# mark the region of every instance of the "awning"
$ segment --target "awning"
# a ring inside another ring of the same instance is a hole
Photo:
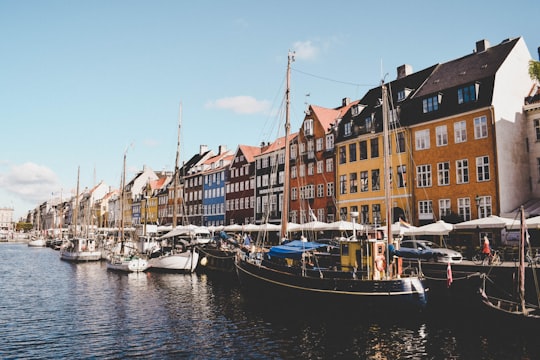
[[[315,242],[306,242],[298,240],[295,240],[288,243],[281,245],[271,247],[269,253],[268,252],[269,257],[300,259],[302,254],[302,253],[319,248],[324,247],[328,245]]]

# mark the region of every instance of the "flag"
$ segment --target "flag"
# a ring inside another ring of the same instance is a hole
[[[449,288],[453,281],[452,272],[450,262],[448,262],[447,271],[447,288],[448,286]]]

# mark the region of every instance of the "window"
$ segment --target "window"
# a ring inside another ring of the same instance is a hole
[[[447,126],[443,125],[441,126],[436,127],[436,145],[439,146],[444,146],[448,145]]]
[[[457,184],[469,183],[469,177],[468,162],[467,158],[462,160],[457,160],[456,163],[456,175],[457,179],[456,180]]]
[[[430,148],[429,129],[424,129],[426,130],[420,130],[415,132],[415,136],[416,150],[421,150],[428,149]]]
[[[431,166],[432,165],[428,164],[427,165],[423,165],[417,166],[417,187],[428,187],[432,186]]]
[[[344,136],[350,136],[352,133],[352,122],[348,122],[344,124]]]
[[[488,135],[487,120],[486,116],[482,116],[480,117],[474,118],[474,133],[475,139],[487,138]]]
[[[454,123],[454,127],[455,143],[460,143],[465,142],[467,141],[466,126],[466,122],[464,121],[461,121]]]
[[[291,166],[290,170],[291,172],[291,178],[295,179],[297,176],[297,167],[295,166]],[[259,184],[258,186],[260,186]]]
[[[356,143],[352,143],[350,144],[349,145],[349,162],[354,162],[357,160],[357,156]]]
[[[341,209],[340,207],[340,216],[341,220],[346,221],[347,219],[347,209],[346,207],[342,207]]]
[[[298,197],[297,193],[297,189],[296,187],[292,187],[291,190],[291,200],[297,200]]]
[[[489,161],[489,157],[488,156],[484,156],[482,157],[477,157],[476,159],[477,175],[477,181],[479,182],[486,181],[490,180]]]
[[[480,218],[484,218],[489,216],[492,215],[492,209],[491,196],[479,196],[479,203],[478,210],[479,212],[478,217]]]
[[[357,193],[358,191],[357,174],[356,172],[354,173],[350,173],[349,177],[350,183],[350,193]]]
[[[347,192],[347,176],[345,175],[340,175],[340,194],[346,194]]]
[[[467,221],[471,220],[470,199],[471,198],[458,198],[458,215],[462,216],[463,221]]]
[[[370,140],[371,150],[371,158],[375,158],[379,157],[379,140],[378,138],[374,138]]]
[[[406,167],[405,165],[401,165],[397,167],[398,181],[398,185],[396,185],[400,188],[406,187]]]
[[[367,141],[360,141],[359,145],[360,155],[360,160],[364,160],[368,158],[367,143]]]
[[[439,219],[443,219],[442,218],[451,214],[451,203],[450,199],[440,199],[439,202]]]
[[[477,99],[477,86],[474,84],[458,89],[458,103],[461,104],[469,102],[476,101]]]
[[[431,200],[423,200],[418,202],[419,208],[418,207],[419,213],[419,219],[422,220],[428,220],[433,219],[432,202]]]
[[[450,183],[450,169],[449,162],[443,162],[437,164],[438,168],[438,185],[440,186],[449,185]]]
[[[326,137],[326,150],[328,151],[333,149],[334,147],[334,135],[332,134],[327,134]]]
[[[300,164],[299,167],[299,175],[300,177],[304,177],[305,175],[305,164]]]
[[[365,128],[367,132],[372,132],[374,130],[373,127],[373,114],[372,116],[366,117],[365,120]]]
[[[326,172],[331,172],[335,171],[333,169],[333,159],[331,158],[327,159],[326,160]]]
[[[405,133],[403,132],[398,132],[396,135],[397,138],[396,143],[397,141],[396,147],[396,151],[397,153],[401,153],[405,152]]]
[[[360,210],[360,223],[364,224],[368,224],[369,222],[369,206],[367,205],[361,205]]]
[[[331,183],[327,183],[327,197],[333,197],[334,195],[334,184],[332,181]]]
[[[362,171],[360,172],[361,186],[361,192],[365,192],[369,191],[369,184],[368,171]]]
[[[320,198],[324,197],[324,184],[317,184],[317,197]]]
[[[318,152],[323,150],[323,138],[320,138],[316,139],[316,151]]]
[[[373,219],[374,223],[379,224],[381,224],[381,208],[380,204],[373,204],[372,207]]]
[[[312,176],[314,173],[314,166],[315,164],[311,162],[312,163],[308,163],[308,176]]]
[[[341,146],[340,148],[339,146],[339,164],[345,164],[346,162],[346,148],[345,146]]]
[[[306,119],[308,120],[304,121],[304,135],[307,136],[313,136],[313,119]]]
[[[535,119],[534,121],[534,125],[536,137],[536,140],[537,142],[540,141],[540,119]]]
[[[324,166],[324,162],[322,160],[318,160],[317,163],[317,174],[319,174],[323,173]]]
[[[372,191],[380,190],[380,173],[379,169],[373,169],[375,170],[371,170],[372,189]]]
[[[435,95],[435,96],[430,97],[423,100],[423,113],[426,113],[438,110],[439,106],[439,96]]]

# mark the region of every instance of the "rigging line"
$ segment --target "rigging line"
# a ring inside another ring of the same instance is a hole
[[[306,72],[293,68],[292,69],[293,71],[309,76],[323,80],[332,82],[337,83],[339,83],[352,86],[361,87],[373,87],[378,85],[368,84],[362,84],[349,82],[337,80],[317,75]]]

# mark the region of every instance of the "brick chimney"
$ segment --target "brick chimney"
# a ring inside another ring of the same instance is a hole
[[[476,52],[482,52],[486,50],[490,47],[490,44],[488,40],[482,39],[484,40],[477,41],[476,44]]]
[[[405,77],[413,73],[413,70],[411,65],[405,64],[398,67],[397,68],[397,79],[400,79]]]

